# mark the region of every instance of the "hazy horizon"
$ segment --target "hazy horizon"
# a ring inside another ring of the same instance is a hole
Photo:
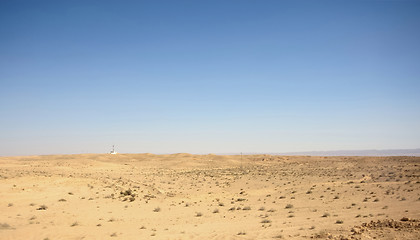
[[[135,154],[133,155],[142,154],[165,155],[187,154],[198,155],[262,155],[295,156],[367,156],[365,157],[374,156],[420,156],[420,148],[416,148],[414,149],[379,149],[339,150],[335,150],[329,151],[325,150],[313,151],[291,152],[162,152],[158,153],[148,152],[118,152],[116,148],[116,154]],[[92,155],[101,154],[110,154],[110,151],[106,151],[102,152],[89,152],[67,153],[34,154],[14,155],[0,155],[0,157],[8,157],[31,156],[64,155],[73,155],[94,154]]]
[[[417,149],[420,142],[420,1],[384,1],[378,0],[326,1],[125,1],[0,1],[0,156],[108,152],[115,143],[118,152],[144,152],[159,153],[294,152],[366,149]]]

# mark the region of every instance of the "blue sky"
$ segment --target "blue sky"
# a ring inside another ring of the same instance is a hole
[[[0,1],[0,155],[54,154],[59,153],[97,153],[109,151],[112,144],[117,144],[117,151],[130,153],[139,152],[166,153],[182,152],[201,153],[272,152],[323,150],[418,148],[420,144],[420,1],[401,0],[299,1],[157,1]]]

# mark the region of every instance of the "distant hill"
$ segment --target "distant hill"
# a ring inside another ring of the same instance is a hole
[[[274,155],[300,155],[323,156],[420,156],[420,148],[416,148],[418,149],[397,149],[375,150],[348,150],[326,151],[317,151],[297,152],[279,153]]]

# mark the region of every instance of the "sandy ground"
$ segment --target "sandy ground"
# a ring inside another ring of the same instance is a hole
[[[82,155],[65,155],[10,157],[0,157],[0,239],[224,239],[407,239],[420,239],[420,157],[330,157],[250,155],[246,156],[232,156],[179,154],[167,155],[136,154],[86,154]]]

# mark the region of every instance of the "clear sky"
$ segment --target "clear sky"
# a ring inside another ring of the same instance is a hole
[[[202,153],[274,152],[322,150],[420,148],[420,0],[377,0],[287,1],[277,0],[139,1],[0,1],[0,155],[12,155],[108,152],[114,143],[118,152],[137,153],[174,153],[179,152]]]

